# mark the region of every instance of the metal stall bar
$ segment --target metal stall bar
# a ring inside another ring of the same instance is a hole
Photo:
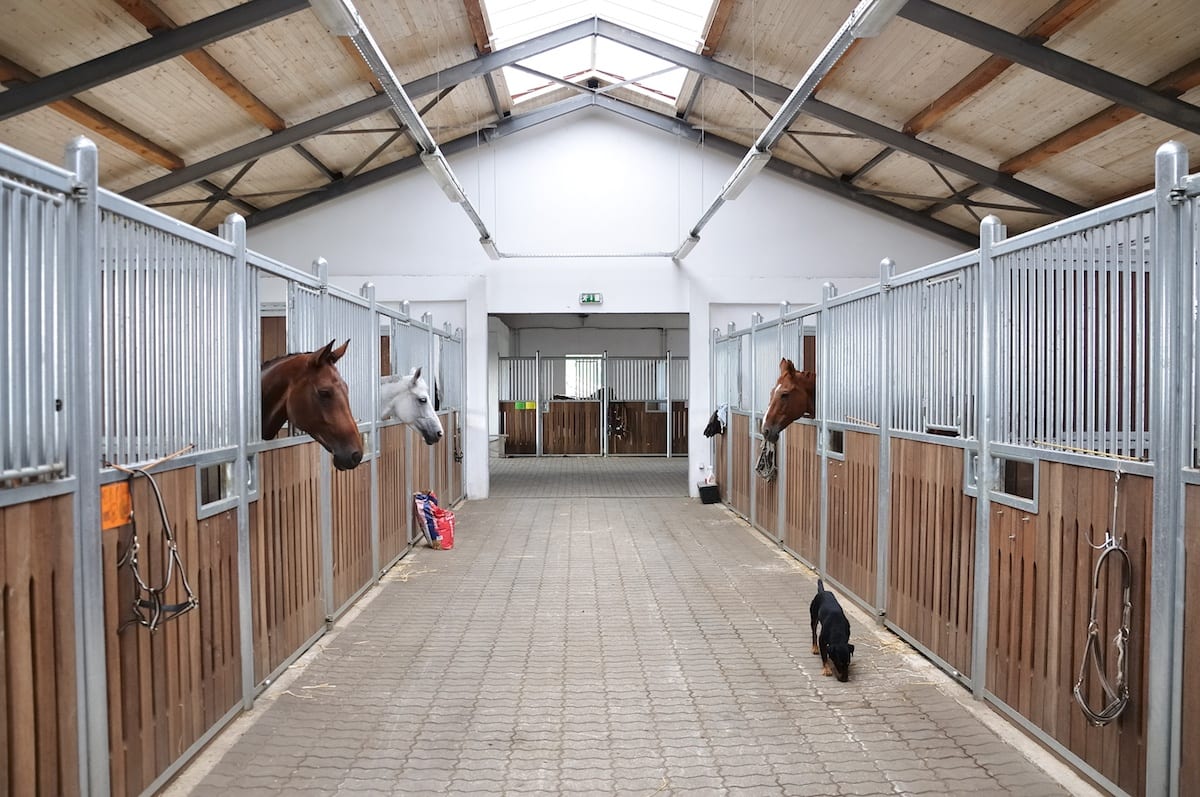
[[[829,443],[829,421],[830,379],[825,375],[831,373],[831,331],[829,305],[837,295],[837,289],[831,282],[825,282],[822,287],[822,298],[818,320],[818,345],[816,418],[817,426],[817,446],[820,460],[819,533],[818,571],[824,575],[827,571],[827,557],[829,518],[828,475]]]
[[[322,446],[319,451],[320,472],[318,476],[318,496],[322,585],[326,630],[332,630],[336,608],[334,592],[332,480],[332,457]],[[308,329],[319,332],[321,338],[327,335],[329,327],[329,307],[328,262],[323,258],[317,258],[313,264],[313,273],[319,283],[312,326]],[[289,316],[288,335],[291,336],[291,320]]]
[[[889,257],[880,262],[880,290],[878,304],[879,343],[875,352],[874,363],[879,380],[878,401],[878,413],[879,449],[877,469],[877,516],[875,605],[878,620],[885,617],[888,609],[887,593],[890,529],[891,497],[891,446],[893,378],[895,367],[894,351],[888,344],[895,340],[891,284],[895,271],[895,262]]]
[[[369,406],[364,419],[369,425],[369,441],[363,448],[364,456],[370,459],[370,480],[369,499],[370,527],[371,583],[377,583],[380,577],[380,517],[379,504],[381,487],[379,470],[380,380],[378,372],[381,366],[380,318],[374,284],[368,281],[361,286],[360,295],[368,302],[367,327],[369,346],[369,367],[367,371],[369,378]]]
[[[67,149],[67,164],[73,175],[73,233],[68,243],[73,301],[70,307],[70,336],[76,356],[70,375],[70,434],[67,467],[76,480],[74,515],[74,600],[80,789],[83,794],[106,795],[110,789],[108,704],[102,537],[95,531],[101,527],[99,471],[102,385],[99,369],[100,305],[98,156],[94,142],[78,136]]]
[[[1148,675],[1146,745],[1146,794],[1179,794],[1180,740],[1183,650],[1181,589],[1185,583],[1185,544],[1182,530],[1184,494],[1182,471],[1190,457],[1184,455],[1191,443],[1183,411],[1195,398],[1185,393],[1191,386],[1190,361],[1185,356],[1186,331],[1193,326],[1193,227],[1186,220],[1183,187],[1188,168],[1187,148],[1175,141],[1160,146],[1156,154],[1155,221],[1155,266],[1154,304],[1159,313],[1151,322],[1151,405],[1152,455],[1157,466],[1153,487],[1153,515],[1150,560],[1151,582],[1147,657],[1156,664]]]
[[[250,318],[249,287],[251,271],[246,263],[246,230],[244,218],[237,214],[230,214],[222,225],[221,234],[234,245],[229,339],[232,344],[235,372],[229,386],[227,397],[237,440],[237,452],[233,468],[233,481],[236,492],[238,599],[238,606],[242,692],[242,706],[245,711],[252,709],[255,695],[253,605],[249,503],[248,433],[247,415],[251,412],[247,400],[249,351],[243,333]],[[253,344],[259,337],[253,334],[249,339]]]
[[[993,246],[1005,237],[1005,228],[995,216],[988,215],[982,222],[980,237],[980,333],[978,341],[979,384],[976,389],[978,454],[975,475],[977,486],[973,607],[974,611],[971,646],[971,688],[976,698],[982,698],[986,687],[989,609],[988,598],[989,587],[991,490],[995,482],[995,466],[991,449],[995,431],[993,412],[995,398],[996,348],[997,327],[994,312],[998,291],[995,265],[992,253]]]

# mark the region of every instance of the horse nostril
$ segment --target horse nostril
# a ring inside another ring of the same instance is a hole
[[[357,466],[362,460],[363,455],[361,451],[355,451],[351,456],[351,460],[353,465]]]

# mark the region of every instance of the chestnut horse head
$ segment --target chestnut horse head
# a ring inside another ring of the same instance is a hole
[[[318,351],[285,355],[263,364],[261,372],[262,423],[262,439],[272,439],[287,422],[294,428],[307,433],[332,454],[334,465],[340,470],[354,469],[363,457],[362,439],[349,405],[348,388],[334,365],[345,354],[349,341],[335,350],[331,342]]]
[[[814,372],[796,370],[791,360],[783,358],[780,363],[780,375],[771,392],[770,399],[762,423],[762,434],[765,440],[772,443],[776,442],[781,432],[796,419],[806,415],[810,417],[815,417],[816,376]]]

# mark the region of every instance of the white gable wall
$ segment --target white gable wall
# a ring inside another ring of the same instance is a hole
[[[692,363],[689,444],[692,474],[708,459],[709,441],[700,434],[709,414],[708,350],[712,327],[747,326],[750,311],[777,317],[782,300],[797,306],[818,301],[826,280],[843,292],[878,280],[879,260],[891,256],[904,271],[962,252],[960,245],[765,170],[736,201],[726,203],[702,231],[700,245],[679,265],[663,254],[674,251],[732,173],[737,160],[600,109],[590,108],[451,158],[452,167],[502,252],[515,256],[488,260],[463,209],[447,200],[427,173],[417,170],[248,232],[250,248],[297,266],[325,256],[334,282],[355,291],[370,280],[381,302],[408,300],[413,317],[432,311],[435,323],[465,328],[468,406],[464,417],[466,491],[471,498],[487,496],[487,442],[495,352],[489,352],[488,313],[687,313],[690,321],[687,348]],[[602,307],[580,307],[579,293],[599,291],[605,296]]]

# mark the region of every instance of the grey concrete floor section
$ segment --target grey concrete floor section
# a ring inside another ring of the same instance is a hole
[[[676,460],[561,459],[493,460],[495,497],[459,506],[454,550],[416,549],[327,637],[167,789],[170,793],[203,795],[440,794],[802,795],[987,794],[1051,795],[1093,793],[1056,761],[1011,730],[910,648],[844,601],[857,650],[848,683],[821,676],[820,656],[812,655],[808,608],[816,577],[723,507],[686,497],[686,467]]]

